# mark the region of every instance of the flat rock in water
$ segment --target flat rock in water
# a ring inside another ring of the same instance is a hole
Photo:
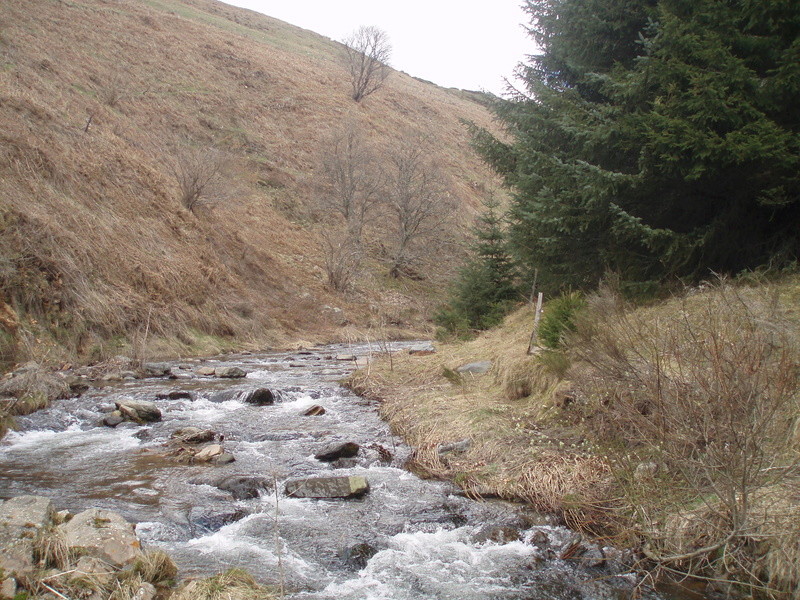
[[[214,376],[215,374],[215,368],[210,366],[203,366],[203,367],[198,368],[197,373],[202,376]]]
[[[492,366],[492,361],[477,361],[479,362],[468,363],[460,366],[456,368],[456,371],[460,373],[484,374],[490,370]]]
[[[239,367],[233,366],[228,366],[224,367],[217,367],[214,371],[214,376],[218,378],[243,378],[246,376],[246,372]]]
[[[122,567],[132,562],[141,556],[140,543],[134,532],[134,527],[118,514],[113,512],[99,509],[89,509],[76,515],[68,522],[58,527],[64,534],[66,543],[70,550],[105,561],[116,567]]]
[[[333,358],[338,361],[348,361],[353,362],[357,360],[356,356],[354,355],[342,354],[334,356],[336,357]]]
[[[140,400],[136,400],[132,398],[126,398],[126,399],[115,402],[116,408],[122,415],[130,418],[135,421],[151,422],[160,421],[163,416],[159,408],[152,402]]]
[[[229,464],[235,462],[235,458],[232,454],[225,452],[221,453],[221,454],[214,456],[211,460],[212,463],[216,465],[222,465]]]
[[[156,399],[167,399],[172,400],[187,399],[193,401],[195,400],[195,395],[193,392],[182,390],[174,390],[169,392],[157,394]]]
[[[355,456],[358,454],[360,447],[356,442],[345,442],[343,443],[335,443],[328,446],[319,453],[315,455],[315,459],[326,462],[331,462],[341,458],[350,458]]]
[[[209,399],[210,402],[217,403],[225,402],[237,399],[242,392],[239,390],[225,390],[221,391],[210,394]]]
[[[170,436],[178,441],[189,444],[197,444],[211,442],[218,436],[215,432],[211,430],[202,429],[195,427],[185,427],[174,431]]]
[[[125,419],[121,412],[116,410],[106,415],[101,421],[101,424],[107,427],[114,428],[125,421]]]
[[[287,481],[285,485],[285,493],[289,496],[299,498],[331,499],[336,498],[350,498],[359,497],[369,492],[369,485],[365,477],[358,476],[351,476],[347,477],[315,477],[298,479]]]
[[[327,412],[323,407],[318,405],[314,405],[302,413],[305,416],[319,416],[323,415]]]
[[[223,454],[223,449],[221,445],[217,444],[211,444],[201,449],[198,453],[194,455],[194,462],[208,462],[217,456]]]

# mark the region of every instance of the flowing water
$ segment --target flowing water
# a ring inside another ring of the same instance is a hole
[[[144,546],[164,548],[177,561],[182,577],[208,575],[233,566],[245,568],[264,583],[285,582],[288,599],[381,600],[540,600],[614,600],[631,597],[633,588],[630,575],[557,558],[576,535],[504,502],[475,502],[460,496],[450,483],[423,481],[401,468],[411,452],[378,417],[375,405],[343,389],[336,383],[352,370],[354,363],[335,359],[337,353],[365,355],[369,347],[339,346],[304,353],[222,357],[203,362],[209,366],[239,365],[249,373],[245,379],[226,380],[197,376],[198,362],[172,366],[181,378],[132,380],[90,391],[78,398],[60,401],[47,409],[17,420],[20,427],[0,442],[0,498],[29,493],[51,497],[58,508],[76,512],[93,506],[116,511],[134,523]],[[235,462],[222,466],[182,464],[164,455],[168,438],[175,429],[188,426],[207,428],[224,435],[223,447],[235,456]],[[281,493],[285,479],[317,475],[362,475],[369,480],[371,492],[357,500],[319,500],[290,498]],[[192,391],[192,398],[156,400],[164,420],[143,426],[125,423],[112,430],[97,423],[119,398],[150,400],[173,390]],[[266,491],[257,498],[237,501],[208,482],[221,474],[258,474],[276,482],[278,492]],[[341,468],[316,460],[313,455],[332,441],[354,441],[362,446],[357,459]],[[243,402],[241,395],[219,392],[252,390],[263,386],[278,392],[275,405],[256,406]],[[485,539],[490,528],[511,527],[522,532],[519,541],[501,542]],[[325,407],[324,416],[302,416],[313,404]],[[664,599],[654,592],[645,592],[643,598]]]

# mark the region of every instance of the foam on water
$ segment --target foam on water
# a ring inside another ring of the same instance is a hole
[[[46,455],[56,452],[70,451],[75,452],[80,451],[83,457],[94,456],[101,454],[113,454],[141,446],[141,441],[134,436],[143,428],[138,427],[117,430],[101,427],[83,430],[78,424],[74,424],[62,431],[46,430],[33,430],[22,432],[10,432],[4,439],[5,452],[12,454],[19,452]]]

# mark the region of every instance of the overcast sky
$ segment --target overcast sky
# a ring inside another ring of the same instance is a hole
[[[251,9],[340,41],[361,25],[375,25],[388,33],[393,49],[391,64],[394,68],[443,86],[490,91],[499,94],[504,90],[503,78],[512,78],[515,65],[535,50],[523,27],[527,17],[520,7],[522,0],[409,0],[388,2],[384,0],[224,0],[230,4]]]

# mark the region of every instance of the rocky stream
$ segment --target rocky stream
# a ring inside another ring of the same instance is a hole
[[[143,546],[165,549],[177,563],[181,578],[206,576],[234,566],[245,568],[263,583],[284,582],[288,599],[418,600],[616,600],[632,597],[638,579],[626,569],[622,553],[581,539],[579,535],[521,507],[504,502],[467,500],[451,483],[422,480],[402,468],[412,452],[379,418],[374,403],[352,394],[337,383],[376,348],[364,345],[323,347],[302,352],[228,356],[151,366],[151,377],[116,376],[74,398],[55,402],[51,407],[18,420],[18,428],[0,441],[0,499],[26,495],[47,496],[57,508],[77,513],[92,507],[116,512],[132,523]],[[640,597],[655,600],[672,597],[645,589]],[[409,343],[394,343],[393,351],[408,351]]]

